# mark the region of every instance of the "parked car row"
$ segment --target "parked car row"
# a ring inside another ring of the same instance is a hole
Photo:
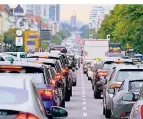
[[[86,72],[89,80],[91,80],[94,97],[96,99],[100,99],[103,95],[103,114],[106,118],[117,119],[142,119],[143,117],[142,113],[143,111],[143,84],[143,68],[141,65],[137,65],[132,62],[132,60],[112,57],[108,57],[99,61],[90,61],[87,63],[92,65],[88,65],[88,69],[86,69],[91,71]],[[83,64],[86,65],[87,67],[87,64]]]
[[[0,83],[0,90],[2,98],[0,100],[0,117],[3,116],[2,119],[43,119],[64,118],[68,116],[68,112],[64,109],[66,101],[70,101],[72,94],[72,87],[76,85],[76,72],[78,69],[78,62],[75,58],[69,59],[67,55],[63,53],[57,51],[49,52],[36,52],[32,54],[27,54],[27,56],[19,59],[21,60],[17,60],[17,57],[9,53],[3,53],[3,55],[0,55],[1,60],[0,63],[0,78],[3,79]]]

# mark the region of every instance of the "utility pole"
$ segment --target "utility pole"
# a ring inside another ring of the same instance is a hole
[[[39,42],[39,46],[41,49],[42,39],[42,33],[41,28],[42,30],[41,25],[41,20],[39,25],[41,26],[39,26],[40,28],[39,27],[40,32],[40,36],[39,39],[40,37]]]

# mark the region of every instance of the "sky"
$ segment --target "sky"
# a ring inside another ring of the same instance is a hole
[[[76,14],[77,20],[81,21],[85,23],[89,23],[89,15],[93,5],[89,4],[91,5],[87,5],[85,4],[81,5],[77,4],[79,5],[75,4],[76,5],[72,4],[73,5],[69,4],[69,5],[64,4],[62,5],[61,6],[61,10],[60,19],[63,20],[70,20],[70,17],[75,14]],[[105,5],[107,6],[103,5],[101,5],[105,7],[106,8],[111,7],[114,5]],[[15,7],[18,5],[10,5],[10,7]],[[21,6],[24,7],[24,6],[25,5]]]

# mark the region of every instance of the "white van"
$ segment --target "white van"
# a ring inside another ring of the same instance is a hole
[[[18,58],[19,59],[23,58],[27,58],[27,53],[25,52],[4,52],[7,54],[12,55]]]

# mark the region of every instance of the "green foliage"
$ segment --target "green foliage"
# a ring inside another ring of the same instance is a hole
[[[49,42],[54,43],[58,45],[61,44],[62,40],[70,36],[70,32],[67,30],[63,30],[59,32],[58,33],[51,37],[51,41]]]
[[[48,42],[43,42],[42,40],[41,45],[41,46],[43,49],[47,49],[48,45]]]
[[[139,50],[139,51],[143,52],[142,44],[143,44],[143,9],[143,5],[129,5],[125,4],[123,5],[117,5],[113,8],[115,9],[111,11],[109,15],[105,17],[104,21],[103,21],[99,30],[98,31],[98,38],[106,38],[106,35],[109,34],[111,35],[111,42],[118,42],[122,43],[122,47],[123,45],[125,49],[128,42],[135,50]]]
[[[0,38],[0,42],[4,41],[3,40],[3,35],[1,33]]]

